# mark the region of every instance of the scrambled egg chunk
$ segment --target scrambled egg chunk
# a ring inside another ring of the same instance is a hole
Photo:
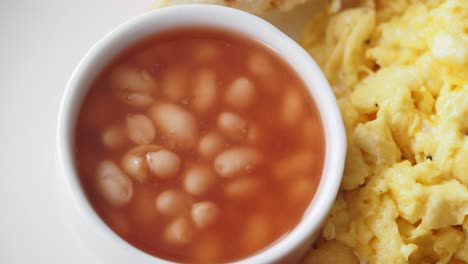
[[[342,10],[340,1],[334,1],[324,11],[312,18],[301,43],[321,66],[333,88],[343,116],[348,138],[348,152],[341,190],[322,231],[322,236],[304,260],[307,263],[468,263],[468,0],[394,0],[365,0],[354,6]]]

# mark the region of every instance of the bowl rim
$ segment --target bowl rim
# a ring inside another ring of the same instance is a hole
[[[296,72],[306,85],[319,111],[325,135],[325,155],[321,178],[315,194],[301,220],[293,229],[271,245],[254,254],[234,262],[238,264],[257,263],[272,263],[292,253],[311,237],[313,233],[317,233],[328,215],[338,192],[342,177],[347,147],[345,131],[341,115],[335,97],[329,84],[320,68],[305,50],[297,43],[267,21],[246,12],[227,7],[203,4],[184,4],[154,10],[131,19],[112,30],[92,46],[76,67],[67,83],[60,105],[57,126],[56,155],[60,177],[63,177],[74,208],[86,222],[97,227],[105,237],[137,260],[152,262],[156,260],[162,263],[174,263],[151,255],[134,247],[111,230],[96,213],[88,201],[74,167],[73,148],[76,119],[84,96],[98,73],[117,55],[146,36],[153,34],[163,21],[174,24],[158,32],[166,31],[180,27],[190,27],[189,21],[199,21],[201,25],[233,31],[253,40],[261,42],[270,48]],[[271,39],[270,43],[257,39],[254,32]],[[305,70],[299,66],[307,66],[308,75]],[[278,48],[284,46],[281,50],[284,54],[278,52]],[[245,28],[254,23],[255,27]],[[174,17],[180,20],[174,22]],[[155,20],[160,24],[154,25]]]

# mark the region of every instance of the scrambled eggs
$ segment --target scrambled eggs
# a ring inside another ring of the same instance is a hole
[[[309,253],[304,262],[311,263],[468,263],[468,0],[391,0],[363,1],[353,8],[343,8],[341,1],[333,1],[329,7],[311,20],[305,32],[302,44],[322,67],[335,92],[346,126],[348,141],[347,160],[341,189],[315,249]]]

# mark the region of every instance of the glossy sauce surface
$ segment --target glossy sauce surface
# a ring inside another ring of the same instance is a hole
[[[76,128],[76,163],[81,182],[89,200],[98,214],[109,227],[130,244],[152,255],[172,261],[196,263],[215,263],[239,260],[262,250],[292,230],[300,220],[313,197],[322,172],[325,148],[323,130],[318,111],[304,84],[293,70],[265,46],[234,34],[210,29],[193,28],[167,32],[144,40],[120,55],[100,73],[83,101]]]

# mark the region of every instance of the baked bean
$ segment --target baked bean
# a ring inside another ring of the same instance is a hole
[[[125,155],[122,161],[122,165],[124,170],[133,178],[140,182],[142,182],[146,180],[147,176],[146,166],[147,166],[145,161],[143,157],[138,156],[134,155]]]
[[[261,185],[257,179],[253,178],[238,178],[240,179],[235,179],[231,182],[224,185],[224,193],[225,197],[231,200],[248,200],[255,197],[259,192]]]
[[[315,192],[316,187],[313,181],[309,178],[299,178],[290,184],[288,188],[288,197],[291,203],[296,203],[300,202],[304,203],[308,203],[312,197]]]
[[[257,76],[256,81],[257,87],[263,91],[260,92],[262,92],[269,96],[279,96],[280,94],[284,89],[284,85],[276,75],[263,75],[261,76]]]
[[[164,96],[171,101],[176,102],[181,100],[186,97],[186,93],[188,73],[187,69],[180,66],[175,67],[171,68],[167,71],[163,77],[163,84],[162,82]]]
[[[193,53],[192,53],[196,61],[204,64],[213,62],[219,57],[220,53],[219,49],[214,45],[210,43],[201,43],[193,46]]]
[[[133,195],[133,186],[131,181],[120,169],[114,162],[106,160],[101,162],[97,167],[97,175],[96,180],[97,188],[100,193],[106,201],[110,204],[115,207],[120,207],[126,205],[131,199]]]
[[[211,234],[201,236],[199,239],[197,237],[197,242],[194,246],[193,252],[193,256],[195,260],[194,262],[203,264],[218,263],[219,256],[222,255],[222,248],[223,242],[220,238],[218,234],[210,233]]]
[[[192,106],[195,111],[199,113],[205,113],[213,107],[216,102],[217,90],[216,77],[214,71],[207,69],[205,69],[200,71],[196,77],[192,95]]]
[[[246,223],[243,234],[243,245],[246,251],[251,253],[254,251],[264,247],[268,244],[271,233],[271,227],[269,219],[263,214],[259,213],[255,213],[255,214],[251,216],[246,219]]]
[[[117,90],[119,92],[128,92],[145,93],[149,93],[153,92],[156,88],[156,84],[149,74],[145,71],[128,65],[120,65],[115,68],[109,75],[110,81],[112,88]]]
[[[191,225],[189,220],[184,217],[179,217],[169,223],[164,232],[164,238],[167,243],[176,246],[182,246],[187,244],[191,242],[193,237],[193,229]]]
[[[161,150],[147,153],[146,156],[150,170],[158,177],[164,179],[174,177],[178,172],[181,165],[181,161],[179,157],[175,153],[168,150],[163,149]]]
[[[115,125],[116,126],[107,127],[109,128],[105,129],[101,136],[102,144],[108,148],[114,149],[117,149],[125,145],[127,139],[124,130],[121,126]]]
[[[199,155],[206,159],[211,159],[215,157],[219,152],[221,152],[225,144],[223,137],[219,133],[215,132],[210,132],[206,134],[200,139],[198,146],[198,151]]]
[[[183,215],[188,212],[192,203],[190,197],[186,194],[182,192],[177,190],[170,189],[160,193],[157,197],[155,202],[156,208],[162,215],[169,217],[174,217],[178,216]]]
[[[192,219],[196,227],[200,228],[204,228],[216,221],[218,214],[218,207],[212,202],[207,201],[203,202],[199,202],[192,205],[191,214]]]
[[[247,142],[251,144],[256,145],[260,144],[262,139],[262,134],[260,130],[257,126],[253,125],[250,125],[247,132]]]
[[[130,93],[124,97],[127,104],[135,107],[139,107],[142,108],[150,106],[154,101],[150,93]]]
[[[321,135],[321,130],[319,121],[315,119],[307,118],[302,122],[301,131],[301,143],[303,147],[312,149],[317,146],[317,140],[315,139],[323,137],[322,133]]]
[[[306,175],[310,175],[314,170],[316,156],[313,151],[303,150],[305,151],[300,151],[292,154],[280,160],[273,166],[273,170],[272,174],[279,180],[286,180],[292,177],[302,176]]]
[[[223,152],[219,154],[215,160],[214,165],[216,171],[220,176],[225,177],[231,177],[238,174],[242,172],[248,172],[252,170],[261,160],[261,156],[259,152],[254,149],[247,147],[234,147]]]
[[[143,146],[138,146],[132,149],[125,154],[122,159],[122,167],[125,172],[131,177],[139,182],[143,182],[147,180],[151,176],[149,172],[149,168],[146,155],[151,152],[161,151],[162,147],[155,145],[141,145]]]
[[[240,110],[244,109],[252,104],[255,96],[255,89],[254,85],[248,78],[244,77],[240,77],[235,79],[227,89],[224,96],[224,99],[228,105]]]
[[[213,171],[209,168],[205,166],[200,165],[196,165],[188,169],[184,174],[184,182],[183,182],[186,192],[192,195],[200,195],[204,194],[210,190],[214,185],[216,180],[216,176]]]
[[[137,114],[135,115],[131,115],[127,117],[126,124],[127,133],[129,138],[136,144],[147,144],[151,143],[154,139],[156,132],[154,126],[152,122],[149,118],[142,114]]]
[[[261,76],[270,75],[274,73],[273,63],[266,53],[265,55],[265,53],[258,51],[252,53],[251,54],[248,59],[248,69],[253,73]]]
[[[109,75],[109,80],[112,88],[115,92],[123,101],[132,106],[143,107],[149,106],[153,101],[151,96],[157,88],[156,83],[146,71],[126,65],[119,65]]]
[[[281,112],[280,117],[283,122],[286,126],[292,126],[298,123],[298,122],[303,116],[304,108],[304,104],[303,99],[301,95],[297,90],[293,89],[288,89],[285,93],[281,107]]]
[[[159,130],[168,140],[168,148],[173,148],[187,149],[192,147],[196,144],[198,136],[198,130],[195,117],[189,112],[180,106],[168,103],[158,103],[149,108],[149,115]]]
[[[217,123],[218,127],[222,133],[231,138],[235,139],[239,139],[244,137],[247,132],[247,121],[238,115],[233,113],[227,112],[223,112],[218,115]]]

